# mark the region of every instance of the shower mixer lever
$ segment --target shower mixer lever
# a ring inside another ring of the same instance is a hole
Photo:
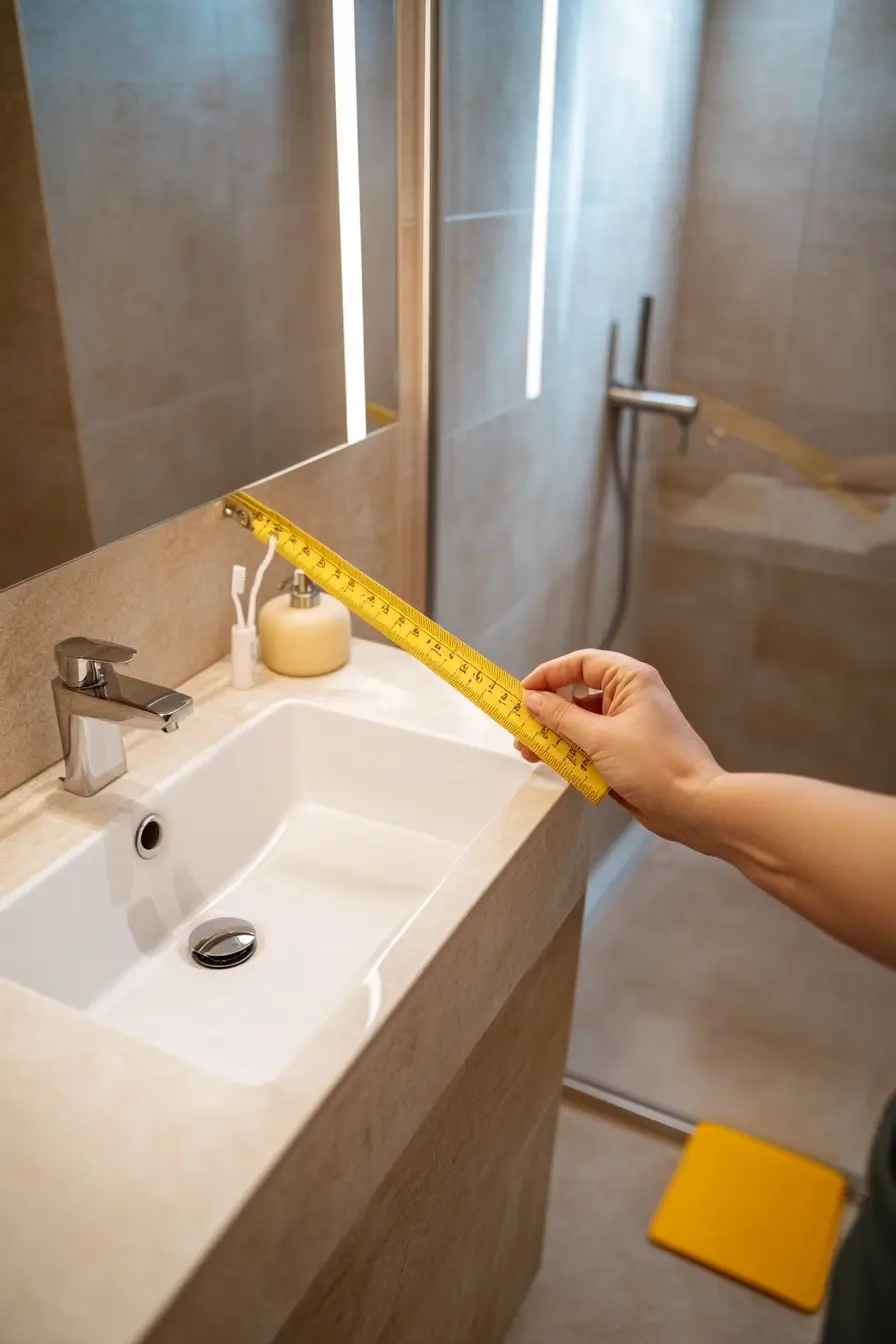
[[[606,391],[609,405],[619,410],[628,409],[633,411],[667,415],[678,421],[682,434],[681,451],[686,447],[688,430],[699,411],[699,401],[693,395],[627,385],[613,380]]]
[[[669,416],[679,423],[681,435],[678,449],[683,453],[686,449],[689,427],[699,413],[699,399],[689,394],[653,389],[645,386],[647,373],[647,358],[653,307],[653,296],[643,296],[641,301],[634,375],[634,383],[624,384],[612,375],[612,366],[616,343],[615,328],[612,339],[611,370],[606,392],[608,404],[617,415],[624,410]]]

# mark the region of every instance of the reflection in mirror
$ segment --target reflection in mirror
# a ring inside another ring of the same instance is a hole
[[[0,177],[3,281],[0,297],[0,445],[3,472],[0,588],[349,441],[396,418],[396,116],[393,0],[78,0],[19,0],[0,0],[0,109],[6,170]]]

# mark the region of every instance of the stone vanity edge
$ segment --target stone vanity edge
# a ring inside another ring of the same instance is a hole
[[[274,1083],[250,1088],[207,1073],[8,982],[0,982],[0,1232],[0,1316],[5,1344],[121,1344],[221,1338],[255,1344],[271,1339],[511,992],[581,897],[585,870],[585,807],[577,795],[544,769],[536,769],[463,858],[384,967],[383,1008],[378,1029],[365,1036],[351,996]],[[172,741],[144,733],[130,743],[131,770],[120,789],[133,799],[269,705],[287,697],[346,706],[362,697],[365,716],[504,751],[512,750],[503,732],[424,669],[396,650],[361,640],[343,672],[302,686],[266,673],[253,693],[231,692],[224,661],[185,684],[204,713]],[[83,801],[60,793],[56,767],[0,800],[0,897],[94,832],[114,807],[114,796]]]

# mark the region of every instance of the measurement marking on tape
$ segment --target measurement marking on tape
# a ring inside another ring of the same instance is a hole
[[[285,518],[241,490],[228,497],[225,503],[263,544],[276,535],[278,553],[296,567],[302,568],[322,590],[334,597],[378,631],[429,668],[508,731],[593,803],[600,802],[609,788],[586,753],[571,741],[538,723],[524,707],[522,684],[512,676]]]

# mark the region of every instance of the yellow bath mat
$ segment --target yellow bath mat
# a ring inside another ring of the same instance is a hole
[[[686,1146],[681,1160],[648,1229],[651,1241],[738,1280],[811,1314],[822,1305],[847,1191],[843,1175],[819,1163],[717,1124],[700,1123]]]

